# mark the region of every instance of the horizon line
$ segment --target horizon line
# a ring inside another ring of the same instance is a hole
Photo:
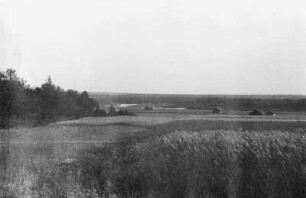
[[[210,93],[206,94],[202,93],[155,93],[149,92],[151,93],[137,92],[119,92],[113,91],[115,92],[99,91],[87,91],[88,93],[93,94],[115,94],[119,95],[121,94],[125,94],[130,95],[128,94],[143,95],[195,95],[202,96],[200,95],[211,96],[215,96],[213,95],[222,96],[302,96],[306,97],[306,94],[270,94],[262,93],[264,94],[252,93],[235,93],[231,94],[221,93]]]

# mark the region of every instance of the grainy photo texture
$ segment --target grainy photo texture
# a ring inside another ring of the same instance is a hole
[[[306,3],[302,0],[84,0],[0,0],[0,197],[7,198],[306,198]]]

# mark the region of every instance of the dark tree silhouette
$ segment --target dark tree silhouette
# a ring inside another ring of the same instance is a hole
[[[95,110],[99,109],[99,104],[92,99],[87,92],[80,93],[74,90],[70,90],[66,91],[55,85],[50,77],[48,77],[45,83],[40,86],[42,87],[32,88],[29,86],[17,75],[16,71],[12,69],[9,69],[4,72],[0,71],[0,128],[7,128],[14,124],[15,120],[27,120],[39,124],[57,120],[60,119],[77,118],[85,116],[90,116],[97,115]],[[101,111],[99,114],[102,115]]]

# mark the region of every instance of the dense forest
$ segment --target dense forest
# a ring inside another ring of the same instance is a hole
[[[75,90],[68,90],[66,91],[53,83],[49,76],[46,82],[39,87],[33,88],[28,85],[23,79],[19,78],[15,70],[11,69],[7,69],[6,71],[0,71],[0,128],[6,128],[20,124],[38,125],[61,119],[69,119],[95,115],[95,114],[100,113],[99,104],[89,97],[89,94],[85,91],[81,93]]]
[[[247,111],[255,109],[268,110],[291,111],[306,111],[306,96],[296,95],[190,95],[168,94],[126,94],[122,93],[118,94],[104,93],[90,93],[91,97],[92,97],[101,104],[107,103],[130,104],[153,104],[158,106],[167,107],[184,107],[188,109],[209,109],[217,106],[218,107],[229,110],[240,110]]]

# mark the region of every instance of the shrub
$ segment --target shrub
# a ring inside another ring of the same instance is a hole
[[[132,112],[127,111],[129,110],[122,110],[120,109],[117,113],[117,115],[128,116],[133,116],[136,115]]]

